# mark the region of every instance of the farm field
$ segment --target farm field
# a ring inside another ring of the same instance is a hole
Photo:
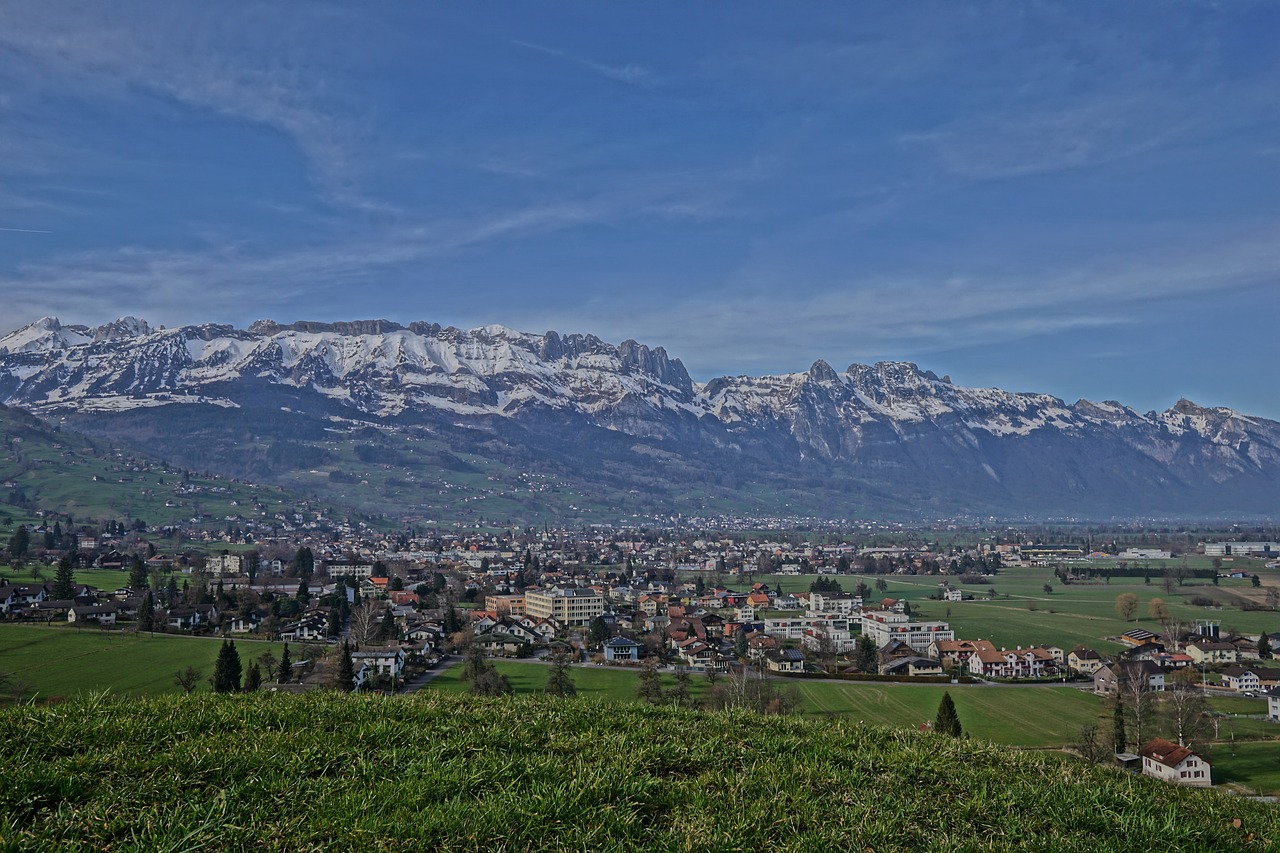
[[[189,665],[210,676],[221,642],[221,638],[139,634],[127,631],[105,631],[95,628],[78,629],[69,625],[0,625],[0,671],[28,687],[27,695],[39,700],[104,690],[128,696],[146,696],[179,691],[173,680],[174,672]],[[236,646],[244,665],[268,650],[278,657],[283,644],[236,639]],[[198,690],[207,691],[208,687],[202,682]]]
[[[1214,783],[1239,783],[1256,790],[1260,795],[1280,796],[1280,745],[1273,741],[1239,741],[1241,742],[1215,744],[1209,755],[1212,766]]]
[[[1009,745],[1043,747],[1062,746],[1075,738],[1081,725],[1098,720],[1103,712],[1099,698],[1074,688],[1052,687],[949,687],[938,685],[839,683],[800,679],[778,679],[783,689],[795,689],[801,699],[803,716],[833,718],[911,729],[934,719],[944,689],[951,692],[965,730],[973,736]],[[613,701],[636,702],[637,674],[634,670],[588,666],[572,667],[571,675],[579,695]],[[517,695],[543,693],[549,668],[539,664],[511,661],[494,661],[498,670],[509,678]],[[449,692],[466,692],[469,686],[460,679],[461,666],[455,666],[431,682],[433,688]],[[694,675],[690,693],[697,700],[706,688],[705,676]],[[675,684],[671,674],[663,674],[664,688]]]
[[[975,594],[975,600],[960,602],[933,601],[940,579],[932,576],[872,575],[826,576],[852,592],[861,581],[871,588],[873,601],[885,597],[907,600],[917,618],[948,621],[959,638],[988,640],[1003,647],[1052,644],[1068,650],[1082,644],[1107,654],[1123,648],[1119,643],[1105,639],[1137,627],[1159,632],[1160,624],[1149,616],[1148,607],[1153,597],[1162,599],[1174,615],[1192,627],[1198,619],[1218,622],[1223,631],[1254,633],[1280,631],[1280,612],[1268,610],[1242,611],[1237,604],[1252,593],[1250,580],[1222,579],[1218,585],[1196,578],[1166,594],[1161,582],[1161,568],[1154,569],[1150,585],[1141,578],[1113,579],[1109,582],[1062,584],[1050,568],[1004,568],[988,585],[965,585],[949,577],[953,585]],[[790,592],[806,591],[817,576],[766,575],[759,579]],[[1135,620],[1124,621],[1115,610],[1116,597],[1131,592],[1139,599]],[[1257,573],[1265,586],[1280,586],[1280,571],[1265,568],[1260,561],[1249,561],[1248,571]],[[1193,596],[1217,600],[1217,607],[1191,605]],[[992,600],[980,600],[993,591],[997,594]],[[885,590],[877,590],[877,581],[884,581]],[[1048,594],[1043,589],[1047,583],[1053,590]]]

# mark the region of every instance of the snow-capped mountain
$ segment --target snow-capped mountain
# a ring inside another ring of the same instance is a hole
[[[404,326],[383,320],[328,324],[257,322],[245,330],[219,325],[155,328],[133,317],[92,329],[45,318],[0,338],[0,401],[46,415],[103,416],[201,406],[252,417],[306,400],[323,417],[357,417],[384,424],[433,422],[500,424],[508,443],[575,445],[601,429],[645,441],[650,459],[654,451],[792,481],[801,476],[817,489],[891,495],[898,503],[1036,511],[1137,514],[1172,511],[1273,513],[1280,505],[1280,423],[1180,401],[1166,412],[1140,413],[1114,401],[1067,403],[1049,395],[961,387],[908,363],[853,364],[841,374],[821,360],[804,373],[757,377],[725,377],[697,386],[678,359],[630,340],[614,346],[590,335],[529,334],[494,325],[466,331],[419,322]]]

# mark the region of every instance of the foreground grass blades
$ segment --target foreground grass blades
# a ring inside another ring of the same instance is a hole
[[[135,700],[89,697],[57,706],[0,711],[0,759],[8,772],[0,793],[0,845],[9,849],[136,850],[250,849],[631,850],[830,849],[1265,850],[1280,842],[1280,812],[1208,792],[1182,790],[1051,756],[1013,752],[990,744],[853,724],[530,697],[489,700],[424,692],[412,698],[313,695],[172,696]]]

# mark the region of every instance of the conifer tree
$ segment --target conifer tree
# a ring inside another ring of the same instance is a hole
[[[246,670],[243,690],[246,692],[253,692],[259,690],[262,680],[261,671],[257,663],[253,661]]]
[[[284,645],[278,668],[277,678],[277,682],[281,684],[288,683],[291,674],[292,664],[287,641]]]
[[[1125,751],[1127,744],[1127,739],[1125,713],[1121,694],[1117,690],[1113,711],[1113,747],[1116,754]]]
[[[335,680],[335,688],[341,692],[352,692],[354,688],[354,667],[349,642],[344,641]]]
[[[242,676],[242,663],[232,640],[225,640],[218,654],[213,674],[210,679],[213,692],[218,693],[227,693],[240,692]]]
[[[1270,659],[1272,652],[1272,646],[1269,637],[1265,631],[1261,633],[1257,646],[1259,658],[1262,660],[1266,660]]]
[[[948,692],[944,692],[937,714],[934,725],[934,731],[954,737],[960,737],[962,733],[962,727],[953,701]]]
[[[379,626],[379,638],[383,641],[387,641],[393,639],[396,633],[396,627],[392,610],[389,606],[385,611]]]
[[[136,622],[136,630],[140,632],[143,631],[153,631],[155,615],[152,593],[148,590],[144,595],[139,607]]]
[[[25,556],[29,548],[30,536],[28,531],[25,525],[19,524],[15,532],[10,540],[9,547],[10,556],[14,558],[19,558]]]
[[[148,575],[146,566],[139,555],[134,555],[131,565],[128,584],[131,589],[145,589],[148,585]]]
[[[74,597],[75,589],[75,581],[71,555],[66,555],[59,561],[56,571],[52,591],[52,597],[57,600],[67,600]]]

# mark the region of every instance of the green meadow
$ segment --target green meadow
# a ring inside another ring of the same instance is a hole
[[[178,691],[172,675],[190,665],[210,676],[221,642],[220,638],[138,633],[59,624],[45,626],[0,624],[0,672],[6,673],[14,683],[21,682],[36,701],[104,690],[123,695],[146,696]],[[244,665],[268,650],[278,657],[282,649],[282,644],[236,639],[236,646]],[[209,689],[203,681],[198,690]]]

